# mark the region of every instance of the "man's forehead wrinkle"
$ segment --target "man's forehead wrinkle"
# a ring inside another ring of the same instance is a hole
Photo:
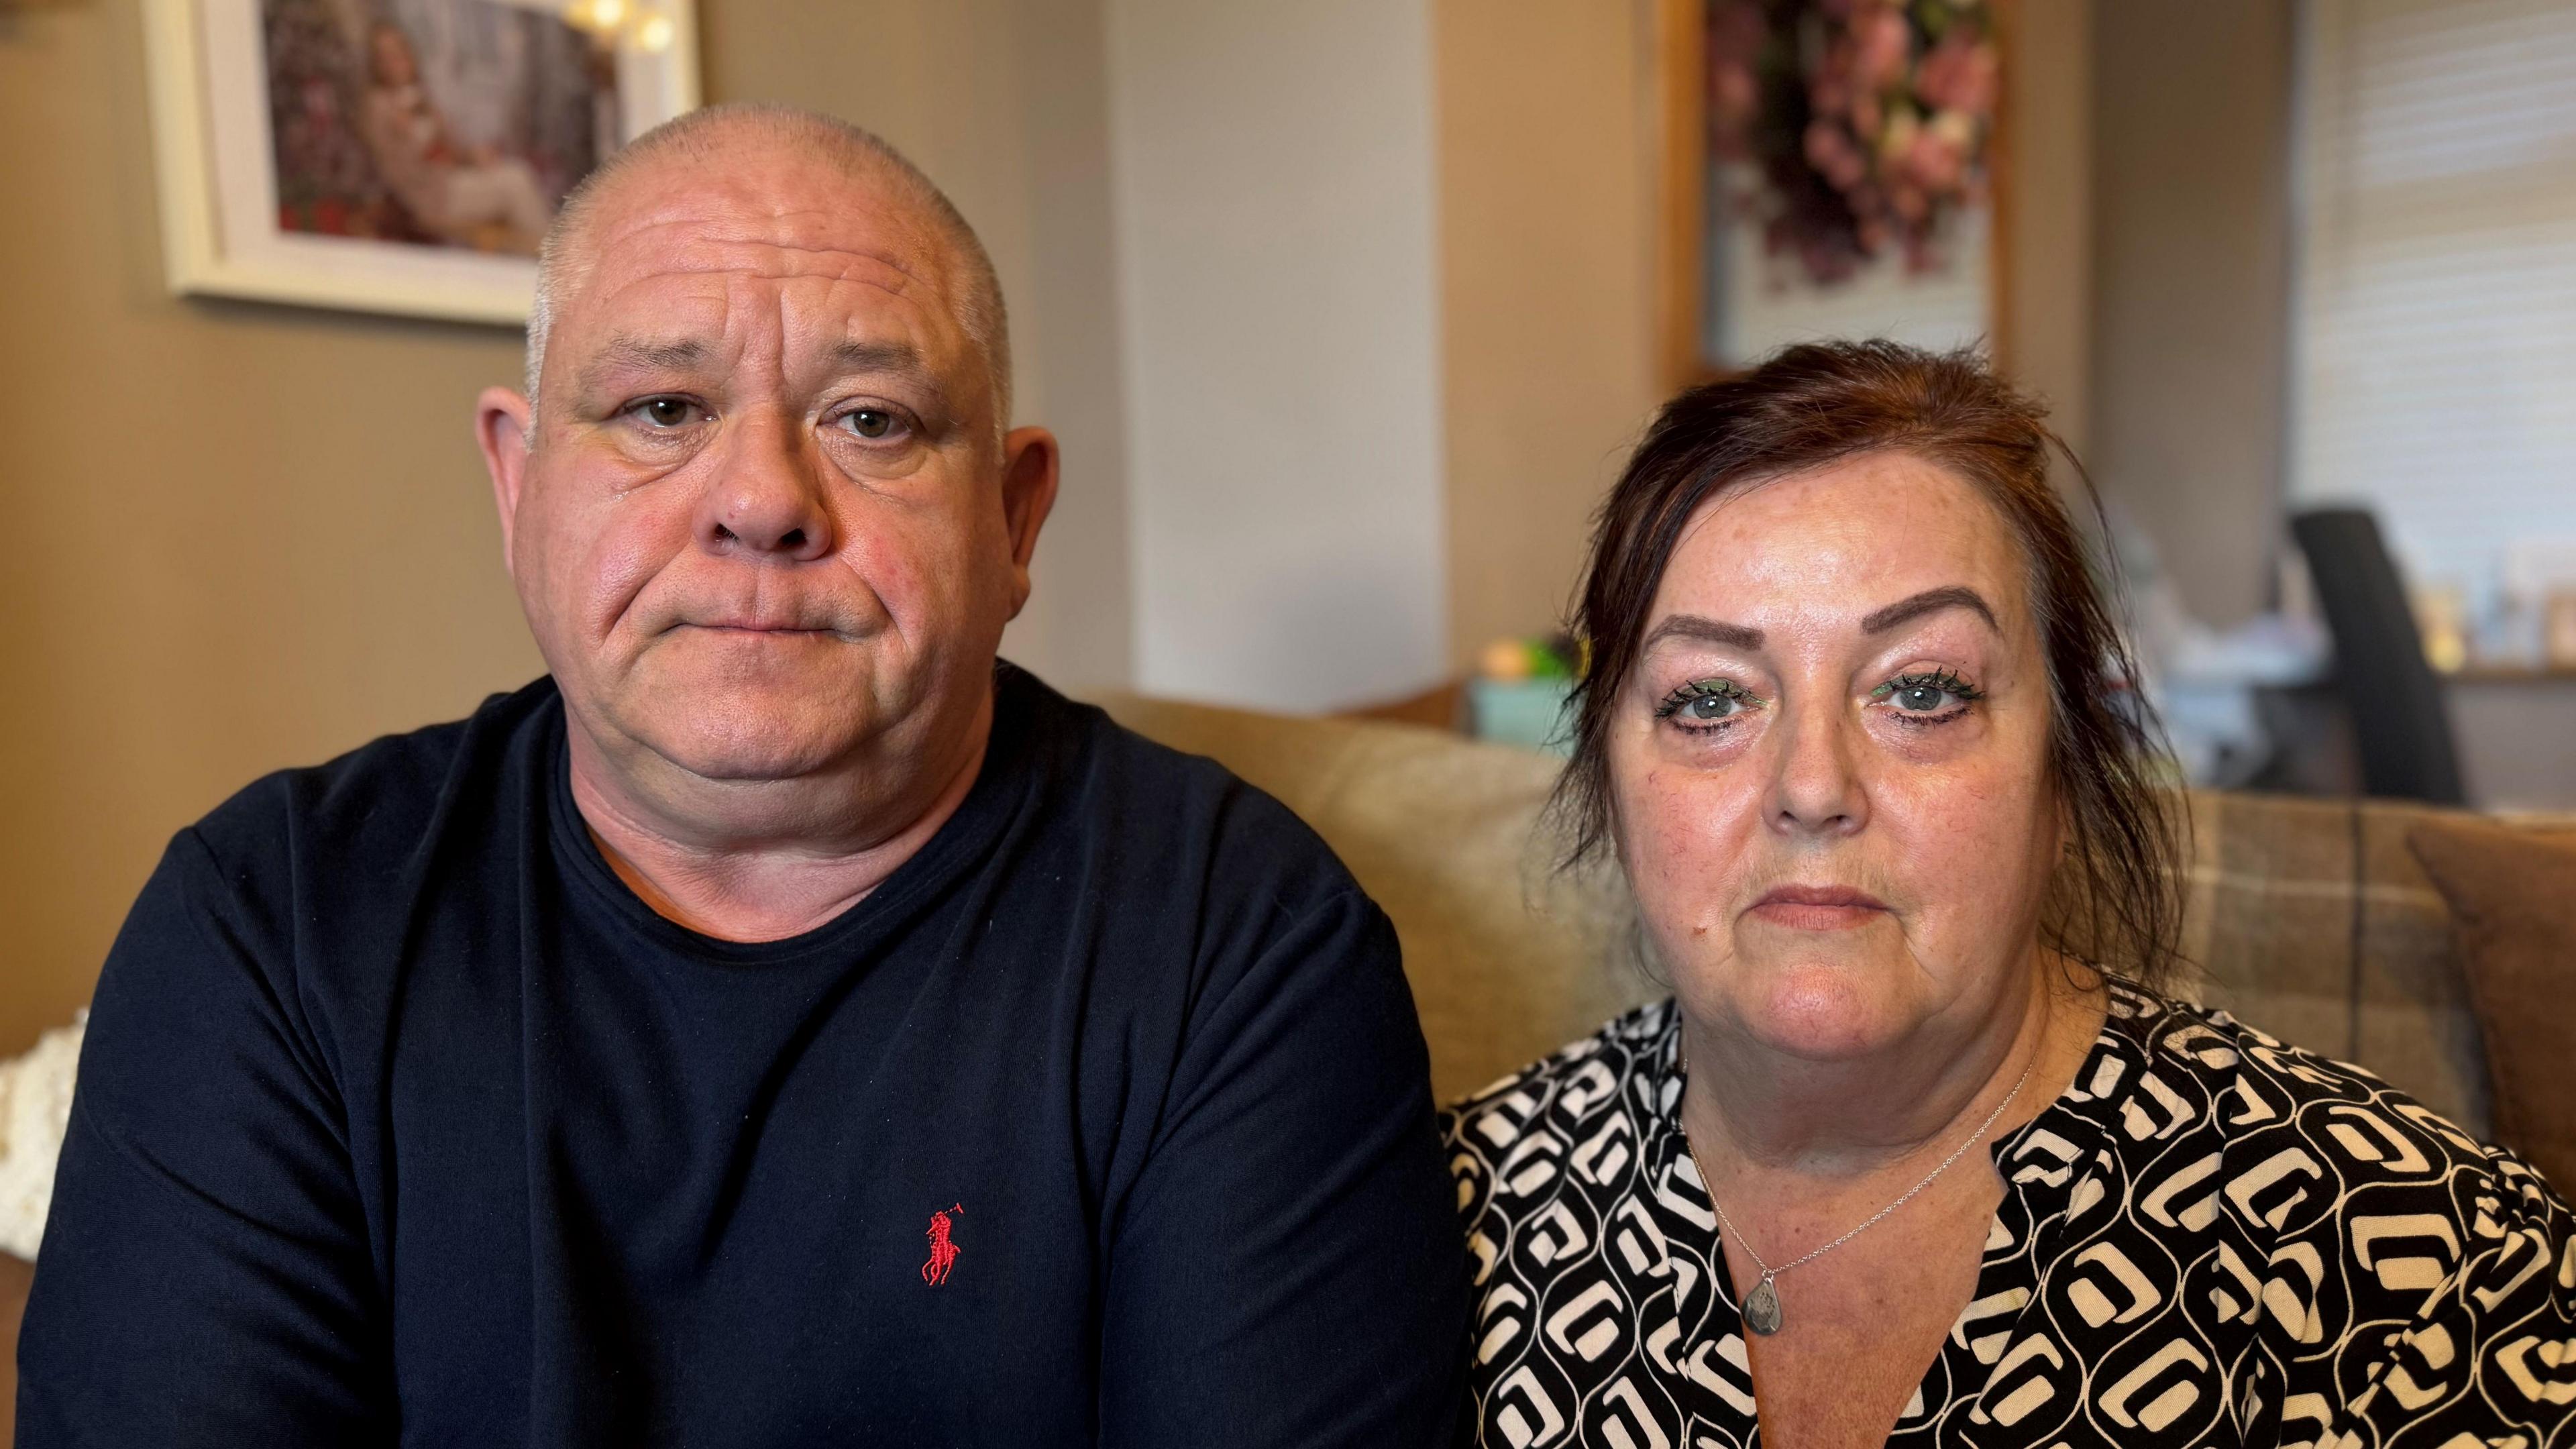
[[[792,373],[813,378],[822,372],[863,372],[903,377],[932,394],[935,407],[950,406],[952,369],[966,339],[904,325],[879,312],[874,326],[864,317],[835,316],[835,309],[803,314],[783,288],[761,293],[743,292],[752,277],[729,271],[690,274],[708,279],[714,285],[677,296],[650,287],[668,273],[606,285],[596,294],[594,308],[600,341],[578,368],[577,379],[589,392],[632,385],[628,370],[661,368],[696,374],[715,369],[729,376],[744,370],[781,383]],[[834,279],[824,283],[835,289],[867,283]],[[634,288],[649,289],[641,300],[627,295]]]
[[[841,206],[819,206],[804,197],[779,197],[766,188],[691,180],[667,192],[637,199],[596,221],[591,229],[593,249],[602,251],[657,232],[680,228],[693,237],[762,244],[797,250],[846,251],[875,256],[908,274],[918,266],[905,255],[936,259],[952,248],[943,229],[914,200],[888,188],[875,188],[873,194],[849,196]],[[851,232],[874,233],[861,242]]]
[[[832,223],[855,219],[810,212],[792,214],[814,218],[817,224],[791,226],[766,224],[791,220],[793,216],[749,217],[732,208],[703,210],[692,208],[670,210],[640,219],[610,235],[603,245],[618,245],[666,232],[678,232],[690,240],[770,246],[786,250],[851,253],[878,257],[890,265],[909,271],[916,266],[906,255],[935,255],[937,248],[923,244],[923,233],[898,226],[876,225],[837,227]],[[845,235],[832,237],[834,232],[871,231],[881,235],[864,241]],[[867,217],[865,223],[883,222],[887,218]]]
[[[735,310],[747,304],[768,316],[751,331],[783,337],[791,314],[818,308],[799,322],[866,340],[898,335],[909,340],[945,390],[1000,341],[999,312],[976,242],[934,190],[897,170],[747,134],[715,147],[692,146],[644,158],[612,179],[566,237],[555,312],[559,328],[595,339],[614,329],[655,335],[715,337],[729,350],[751,340]],[[802,342],[792,349],[820,365],[825,354]],[[1007,394],[1007,378],[986,378],[997,398]]]
[[[650,249],[650,255],[636,255],[646,247],[632,242],[617,255],[597,255],[590,270],[593,281],[607,281],[613,291],[679,274],[721,274],[755,280],[792,281],[819,278],[873,288],[899,298],[911,298],[917,287],[948,310],[957,290],[955,277],[944,268],[923,268],[918,261],[882,250],[841,245],[795,245],[774,240],[681,232],[675,244]]]
[[[731,337],[749,320],[745,306],[769,315],[782,336],[792,318],[787,311],[794,283],[819,284],[836,293],[847,287],[879,292],[902,305],[890,312],[879,312],[875,325],[867,325],[864,316],[839,317],[824,323],[836,340],[848,335],[866,343],[889,331],[928,342],[955,331],[957,346],[967,342],[948,310],[906,295],[909,289],[880,276],[852,275],[850,271],[776,270],[735,266],[690,266],[673,264],[633,275],[599,277],[585,300],[584,311],[623,332],[702,333]],[[742,289],[764,283],[773,295],[754,300]],[[689,318],[687,326],[670,325],[678,315]]]

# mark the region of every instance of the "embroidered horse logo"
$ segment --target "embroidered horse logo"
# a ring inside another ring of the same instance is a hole
[[[938,1287],[946,1281],[961,1250],[952,1239],[953,1215],[963,1216],[963,1204],[932,1214],[926,1234],[930,1247],[930,1256],[920,1270],[924,1283]]]

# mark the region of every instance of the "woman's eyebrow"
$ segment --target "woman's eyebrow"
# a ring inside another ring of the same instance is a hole
[[[1763,630],[1687,614],[1676,614],[1666,618],[1647,636],[1642,647],[1648,649],[1667,638],[1682,638],[1750,651],[1760,649],[1764,638]]]
[[[2000,626],[1992,609],[1974,589],[1962,585],[1951,585],[1926,590],[1878,609],[1861,620],[1861,632],[1873,634],[1884,632],[1925,614],[1952,607],[1968,608],[1984,619],[1990,629],[2000,635]]]

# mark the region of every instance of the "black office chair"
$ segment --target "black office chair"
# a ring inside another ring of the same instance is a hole
[[[2441,679],[2430,666],[2401,580],[2370,511],[2356,508],[2323,508],[2293,515],[2290,528],[2306,560],[2334,647],[2338,683],[2351,718],[2366,795],[2447,805],[2466,804]]]

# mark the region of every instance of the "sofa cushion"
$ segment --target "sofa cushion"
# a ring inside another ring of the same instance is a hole
[[[2468,819],[2426,821],[2410,831],[2409,844],[2447,900],[2457,929],[2465,981],[2485,1036],[2493,1100],[2493,1127],[2500,1140],[2524,1154],[2561,1190],[2576,1189],[2576,1092],[2569,1089],[2568,1070],[2576,1061],[2576,832],[2541,834]]]
[[[2454,957],[2448,907],[2405,844],[2408,831],[2424,821],[2475,817],[2416,805],[2227,792],[2195,792],[2191,797],[2193,845],[2185,902],[2184,953],[2192,967],[2175,993],[2219,1007],[2276,1038],[2368,1069],[2482,1139],[2490,1133],[2482,1036]]]
[[[43,1233],[59,1155],[65,1137],[87,1013],[84,1008],[71,1024],[45,1032],[35,1047],[20,1057],[0,1062],[0,1251],[29,1261],[36,1257]]]
[[[1394,922],[1430,1051],[1435,1091],[1446,1103],[1590,1033],[1623,1010],[1666,993],[1636,965],[1630,906],[1614,870],[1557,872],[1539,821],[1560,761],[1415,725],[1285,717],[1125,696],[1099,699],[1119,722],[1169,746],[1211,758],[1279,800],[1317,830]]]

